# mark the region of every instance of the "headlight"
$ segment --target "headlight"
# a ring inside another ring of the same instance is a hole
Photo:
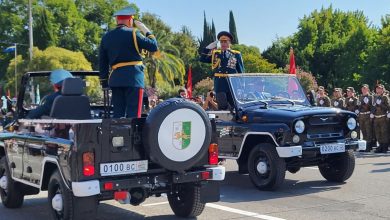
[[[358,135],[356,131],[352,131],[351,133],[351,137],[352,139],[356,139]]]
[[[356,119],[351,117],[352,118],[349,118],[347,122],[347,126],[350,130],[354,130],[356,128],[357,122],[356,124]]]
[[[303,121],[302,120],[298,120],[295,124],[294,127],[295,131],[299,134],[303,133],[305,129],[305,125]]]
[[[300,139],[301,138],[297,135],[294,135],[293,138],[293,143],[297,144],[298,142],[299,144]]]

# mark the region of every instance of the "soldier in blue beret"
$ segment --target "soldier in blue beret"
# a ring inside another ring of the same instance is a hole
[[[144,74],[144,70],[143,59],[141,55],[142,50],[146,50],[152,52],[158,51],[157,41],[151,31],[140,21],[132,20],[136,12],[131,6],[118,11],[113,15],[116,17],[117,27],[104,35],[101,41],[99,53],[99,60],[100,78],[103,89],[111,88],[112,92],[112,101],[114,113],[114,118],[129,117],[141,117],[143,102]],[[133,27],[134,22],[137,28]]]
[[[212,64],[212,72],[214,76],[214,89],[217,95],[217,103],[218,101],[219,93],[225,93],[228,103],[232,106],[234,106],[233,99],[228,86],[226,75],[227,74],[244,73],[245,71],[241,54],[238,50],[233,50],[230,48],[233,37],[230,33],[226,31],[221,31],[217,36],[217,41],[213,42],[206,47],[202,52],[200,60],[201,62],[210,63]],[[221,46],[218,50],[217,45],[219,40]]]

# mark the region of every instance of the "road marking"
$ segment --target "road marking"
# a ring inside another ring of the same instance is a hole
[[[220,205],[209,203],[206,204],[207,207],[216,209],[224,211],[238,214],[250,217],[266,220],[286,220],[281,218],[264,215],[257,213],[246,211],[228,207]],[[159,203],[153,203],[141,205],[144,207],[155,206],[167,204],[170,202],[157,202]]]
[[[319,168],[317,167],[305,167],[303,168],[315,170],[319,170]]]
[[[286,220],[284,219],[260,214],[237,209],[224,206],[210,203],[206,204],[207,207],[213,208],[225,211],[242,215],[255,218],[266,220]]]
[[[145,207],[151,206],[155,206],[160,205],[167,204],[170,202],[159,202],[157,203],[153,203],[141,205]]]

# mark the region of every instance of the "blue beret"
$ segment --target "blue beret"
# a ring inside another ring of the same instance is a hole
[[[54,84],[60,85],[64,79],[71,78],[73,78],[73,76],[70,72],[63,69],[55,69],[57,70],[53,70],[50,75],[50,81],[53,85]]]
[[[134,8],[130,7],[126,7],[122,9],[115,12],[114,15],[115,16],[131,16],[136,14],[136,10]]]

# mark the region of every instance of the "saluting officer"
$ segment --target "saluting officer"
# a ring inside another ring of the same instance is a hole
[[[133,16],[137,13],[132,7],[127,7],[118,11],[113,15],[116,17],[117,27],[104,35],[101,41],[99,56],[100,79],[103,89],[111,88],[112,92],[112,99],[114,114],[114,118],[127,117],[141,117],[143,102],[144,74],[144,67],[141,54],[142,50],[153,52],[158,50],[156,38],[147,27],[139,21],[134,21]],[[138,28],[133,27],[133,21]]]
[[[359,97],[357,110],[354,112],[358,114],[359,125],[363,135],[363,140],[367,141],[367,145],[366,152],[370,152],[376,144],[373,140],[373,123],[371,119],[370,120],[370,115],[373,110],[373,97],[370,93],[369,86],[368,84],[363,84],[361,89],[362,95]]]
[[[325,90],[323,86],[319,86],[318,89],[318,96],[319,96],[317,100],[317,102],[318,106],[323,107],[330,107],[330,98],[326,95]]]
[[[377,153],[386,153],[388,149],[389,139],[389,131],[388,127],[387,114],[390,108],[389,103],[389,99],[387,96],[383,95],[384,91],[384,85],[380,84],[379,83],[376,87],[376,95],[375,95],[373,104],[374,106],[373,111],[373,115],[372,113],[371,118],[373,118],[374,122],[374,126],[375,134],[376,138],[379,143],[379,147],[374,151]]]
[[[355,91],[353,87],[349,87],[345,90],[347,90],[347,97],[345,101],[345,109],[349,111],[354,112],[358,109],[358,100],[355,96]]]
[[[342,96],[342,92],[341,88],[336,88],[334,89],[333,98],[331,102],[331,105],[336,108],[344,109],[344,98]]]
[[[233,37],[229,32],[223,31],[216,36],[218,40],[212,43],[207,46],[203,51],[201,55],[200,62],[212,63],[212,72],[214,75],[214,88],[217,95],[217,103],[218,101],[219,93],[225,93],[228,101],[231,106],[234,106],[232,96],[229,89],[226,77],[226,74],[243,73],[245,72],[244,66],[241,54],[239,51],[230,49],[231,44]],[[217,42],[220,41],[221,48],[217,50]]]

